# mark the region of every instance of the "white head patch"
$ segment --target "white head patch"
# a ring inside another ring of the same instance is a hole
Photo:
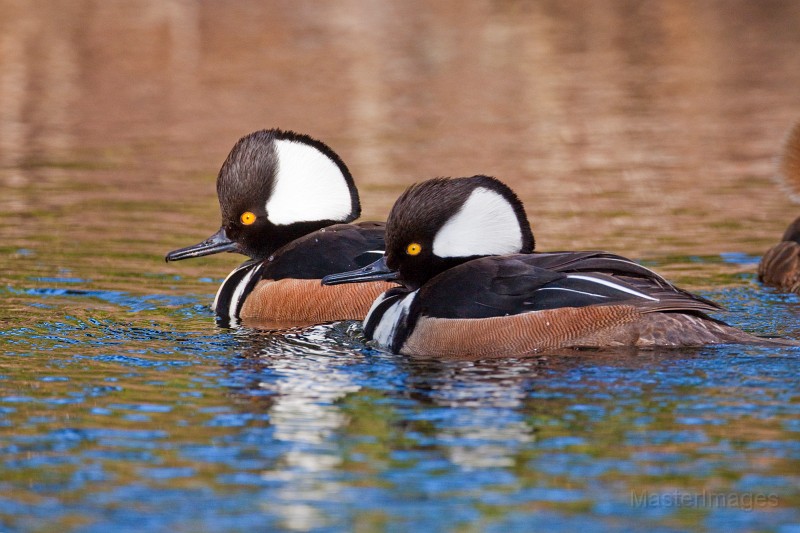
[[[276,143],[278,159],[278,168],[272,193],[266,205],[268,219],[275,225],[286,225],[299,222],[323,220],[343,221],[351,213],[352,207],[351,194],[346,180],[336,163],[314,147],[300,142],[279,139]]]
[[[440,257],[463,257],[475,255],[500,255],[520,252],[523,239],[519,221],[511,204],[499,193],[483,187],[478,187],[470,195],[457,213],[448,220],[435,236],[433,243],[433,253]]]

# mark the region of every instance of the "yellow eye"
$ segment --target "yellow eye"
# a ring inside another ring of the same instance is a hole
[[[240,220],[243,225],[250,225],[254,223],[257,217],[254,213],[247,211],[243,213],[242,213],[240,217]]]
[[[421,252],[422,248],[420,244],[416,243],[410,243],[406,249],[406,253],[411,256],[415,256],[419,254]]]

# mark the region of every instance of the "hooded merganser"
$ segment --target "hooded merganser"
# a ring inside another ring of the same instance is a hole
[[[323,284],[384,280],[398,281],[402,286],[388,290],[374,302],[364,322],[365,335],[382,346],[400,354],[445,357],[482,356],[514,356],[563,348],[627,346],[692,346],[716,343],[759,343],[766,342],[704,314],[722,309],[717,304],[678,288],[654,272],[620,256],[600,251],[533,253],[534,239],[521,202],[508,186],[489,176],[450,179],[438,178],[412,186],[395,203],[386,222],[386,252],[380,260],[359,270],[324,277]]]
[[[384,252],[384,224],[375,222],[345,224],[360,216],[360,201],[352,176],[341,158],[324,143],[308,136],[278,129],[256,131],[240,139],[233,148],[222,166],[217,179],[217,191],[222,217],[221,229],[201,243],[169,252],[164,259],[172,261],[224,252],[238,252],[251,258],[230,273],[219,288],[212,305],[221,326],[237,325],[240,321],[252,325],[303,325],[339,320],[359,320],[364,318],[373,299],[393,285],[382,281],[344,292],[321,286],[319,281],[324,275],[366,265]]]
[[[781,241],[766,252],[759,263],[758,272],[758,279],[766,285],[772,286],[784,291],[800,293],[800,216],[786,229]],[[800,121],[798,121],[791,130],[784,147],[779,166],[779,173],[784,181],[795,186],[800,186]]]

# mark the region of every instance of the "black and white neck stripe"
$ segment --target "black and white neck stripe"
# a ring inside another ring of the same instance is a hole
[[[246,298],[261,278],[261,273],[264,267],[263,262],[250,260],[244,263],[232,271],[222,283],[215,297],[212,309],[216,314],[218,324],[222,327],[234,327],[239,324],[240,312]]]

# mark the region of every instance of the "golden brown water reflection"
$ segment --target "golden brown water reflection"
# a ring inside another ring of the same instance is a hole
[[[0,24],[0,156],[3,184],[4,240],[23,243],[42,230],[85,243],[119,234],[97,229],[117,224],[152,242],[154,257],[163,251],[157,244],[193,242],[216,224],[213,176],[236,138],[249,131],[273,125],[311,133],[332,145],[350,166],[362,190],[365,218],[383,218],[397,193],[413,181],[439,175],[493,174],[509,182],[524,198],[542,249],[605,248],[640,257],[736,251],[759,254],[798,212],[771,178],[781,141],[800,111],[800,6],[795,2],[438,2],[315,3],[311,2],[39,2],[3,0]],[[18,216],[63,210],[56,223],[15,224]],[[122,201],[134,203],[143,213],[118,208]],[[185,272],[186,265],[149,267]]]
[[[780,144],[800,113],[800,3],[795,1],[396,1],[367,2],[147,0],[0,0],[0,289],[0,452],[0,529],[102,531],[288,529],[453,529],[494,525],[500,530],[525,530],[535,517],[539,529],[719,529],[748,531],[798,522],[796,353],[747,348],[585,359],[438,364],[375,354],[341,331],[321,329],[268,339],[217,329],[206,307],[218,281],[242,258],[229,256],[165,265],[163,253],[209,236],[219,225],[214,185],[217,170],[236,139],[253,130],[276,126],[308,133],[331,145],[351,168],[361,191],[364,219],[381,219],[407,184],[434,176],[488,173],[509,182],[527,206],[540,249],[606,249],[654,263],[659,271],[732,307],[732,322],[760,334],[800,335],[797,298],[764,291],[753,281],[756,257],[774,243],[800,211],[789,195],[800,186],[774,179]],[[694,495],[705,489],[780,494],[779,506],[746,515],[727,509],[633,509],[624,499],[630,490],[670,491],[678,488]]]

